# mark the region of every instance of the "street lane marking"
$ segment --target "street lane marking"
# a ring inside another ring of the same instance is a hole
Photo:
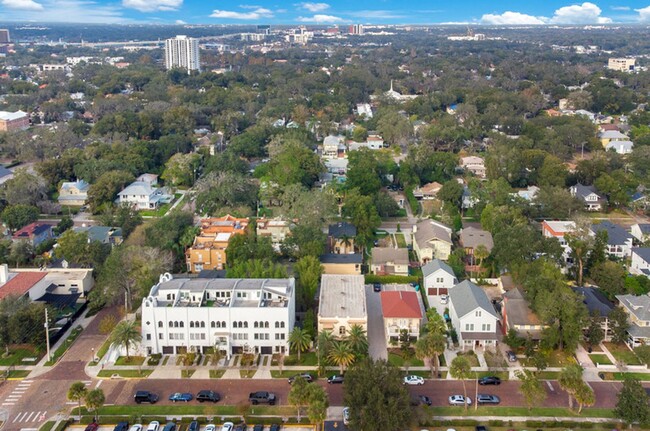
[[[28,413],[26,412],[19,412],[14,418],[14,419],[12,423],[19,421],[19,417],[20,418],[26,415]],[[22,419],[20,420],[21,422],[22,420]]]
[[[11,402],[3,402],[2,405],[5,406],[12,406],[16,404],[12,402]]]
[[[554,388],[550,381],[547,380],[546,382],[550,390],[550,391],[554,392]]]
[[[96,385],[95,388],[98,388],[103,382],[103,380],[99,380]]]
[[[27,418],[23,420],[25,421],[23,422],[30,422],[32,417],[36,412],[31,412]]]

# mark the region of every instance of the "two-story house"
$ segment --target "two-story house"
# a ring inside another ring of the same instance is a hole
[[[119,191],[117,202],[119,204],[125,204],[133,207],[138,210],[142,210],[155,209],[164,204],[170,203],[174,197],[167,193],[165,189],[161,188],[157,188],[146,182],[141,181],[137,181],[132,183],[120,192]]]
[[[542,323],[538,317],[530,308],[521,288],[514,288],[504,293],[501,306],[502,324],[502,330],[505,336],[510,330],[514,330],[519,337],[528,338],[540,341],[543,329],[547,326]]]
[[[650,248],[646,247],[644,248],[632,248],[631,253],[631,264],[629,269],[631,274],[641,275],[645,275],[646,277],[650,277]]]
[[[571,195],[576,198],[582,203],[584,204],[586,210],[591,211],[601,211],[607,206],[607,200],[605,197],[598,193],[594,186],[586,186],[579,183],[570,187],[569,191]]]
[[[458,283],[458,281],[452,268],[446,263],[439,259],[435,259],[428,262],[422,267],[424,287],[430,308],[441,295],[448,295],[450,290]]]
[[[169,274],[162,274],[159,281],[142,301],[141,316],[141,344],[145,354],[180,354],[192,351],[206,353],[216,348],[229,354],[250,353],[270,354],[287,352],[289,335],[294,327],[295,317],[295,279],[229,279],[175,278]]]
[[[572,221],[554,221],[544,220],[541,225],[542,229],[542,235],[547,238],[554,238],[558,240],[563,250],[563,257],[566,263],[571,263],[571,250],[564,236],[576,230],[576,224]]]
[[[408,274],[409,263],[408,250],[405,248],[379,247],[372,248],[372,260],[370,268],[372,273],[380,275],[396,275],[407,276]]]
[[[486,293],[481,288],[470,281],[465,280],[452,288],[449,295],[449,308],[452,324],[457,332],[459,343],[463,350],[479,347],[493,347],[497,345],[498,316]]]
[[[278,253],[280,250],[280,246],[291,234],[292,223],[290,221],[278,218],[273,219],[261,218],[257,220],[256,227],[256,232],[258,237],[269,237],[274,248]]]
[[[319,260],[320,260],[324,274],[342,274],[357,275],[361,274],[361,266],[363,262],[363,257],[360,253],[346,254],[328,253],[320,256]]]
[[[87,198],[87,193],[90,185],[84,180],[78,180],[74,182],[63,182],[59,190],[58,203],[62,205],[81,206],[85,205]]]
[[[615,295],[619,301],[620,305],[628,315],[628,336],[627,343],[630,348],[634,348],[644,344],[650,344],[650,297],[648,294],[640,295],[633,295],[628,294],[624,295]]]
[[[339,222],[328,226],[328,244],[330,253],[339,254],[349,254],[354,253],[355,245],[355,239],[357,232],[356,228],[353,224],[345,222]]]
[[[45,241],[54,237],[53,232],[53,226],[50,224],[38,222],[33,222],[13,233],[12,238],[13,241],[26,241],[34,247],[36,247]]]
[[[330,135],[324,138],[323,143],[322,157],[326,159],[332,159],[346,157],[346,151],[345,138],[339,135],[335,136]]]
[[[368,318],[366,304],[366,291],[363,275],[336,275],[324,274],[321,278],[318,315],[318,332],[329,331],[334,337],[345,337],[353,325],[358,325],[367,331]]]
[[[424,264],[429,261],[435,258],[446,260],[449,258],[453,244],[451,236],[452,229],[442,223],[432,220],[423,220],[413,226],[413,248],[417,255],[420,263]]]
[[[412,290],[406,291],[399,290],[395,291],[381,291],[380,296],[385,333],[387,342],[400,340],[400,335],[404,330],[408,335],[411,341],[417,340],[420,334],[420,330],[422,323],[423,313],[418,300],[418,293]]]
[[[486,178],[486,169],[484,160],[480,157],[476,156],[468,156],[460,158],[460,164],[462,168],[472,173],[480,178]]]
[[[460,232],[459,241],[465,252],[466,260],[466,271],[471,272],[481,271],[480,265],[481,259],[475,257],[475,249],[482,245],[487,251],[488,255],[492,251],[494,244],[492,236],[490,232],[470,226],[471,227],[463,228]]]
[[[188,271],[192,273],[198,273],[204,270],[221,270],[226,269],[227,257],[225,252],[231,236],[244,233],[249,223],[249,218],[237,218],[227,214],[226,216],[217,218],[207,218],[201,220],[201,232],[194,240],[192,246],[187,249],[186,254],[186,263]]]
[[[435,199],[437,194],[440,190],[443,185],[437,182],[433,182],[424,185],[413,190],[413,194],[416,199],[421,200],[431,200]]]
[[[596,224],[592,224],[590,229],[594,236],[595,235],[602,231],[606,231],[608,240],[607,239],[606,251],[611,257],[624,258],[630,257],[633,244],[633,238],[631,234],[627,232],[624,228],[607,220],[601,222]]]

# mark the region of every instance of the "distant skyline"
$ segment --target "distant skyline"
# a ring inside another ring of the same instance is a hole
[[[269,0],[254,0],[239,2],[219,0],[206,1],[202,0],[0,0],[0,21],[99,23],[218,24],[295,24],[345,25],[353,23],[370,24],[458,24],[481,25],[512,25],[631,24],[635,23],[650,24],[650,1],[605,0],[589,2],[572,2],[568,0],[527,1],[513,0],[466,0],[450,1],[428,0],[357,0],[353,2],[340,0],[304,2]]]

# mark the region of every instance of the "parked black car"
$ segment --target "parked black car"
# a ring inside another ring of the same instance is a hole
[[[479,385],[500,385],[501,381],[499,377],[493,376],[486,376],[479,379],[478,382]]]
[[[128,422],[120,422],[115,426],[113,431],[127,431],[129,427],[129,426]]]
[[[279,424],[274,424],[276,423],[270,425],[269,431],[280,431],[281,427]]]
[[[197,421],[192,421],[189,425],[187,429],[187,431],[199,431],[199,425]]]
[[[236,425],[233,431],[246,431],[247,429],[247,425],[243,423]]]
[[[342,384],[344,381],[344,376],[342,375],[335,375],[328,377],[327,382],[330,384]]]
[[[220,401],[220,395],[217,393],[213,391],[209,390],[201,390],[197,395],[196,397],[197,401],[201,402],[201,403],[206,401],[215,403],[219,401]]]
[[[255,424],[253,428],[253,431],[263,431],[264,429],[264,425],[260,424]]]
[[[157,402],[159,398],[158,399],[158,395],[149,391],[137,391],[134,397],[136,403],[139,404],[144,402],[153,404]]]
[[[381,292],[381,284],[379,283],[373,283],[373,291],[376,292]]]

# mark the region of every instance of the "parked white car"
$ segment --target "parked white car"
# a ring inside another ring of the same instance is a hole
[[[204,431],[216,431],[216,425],[212,424],[209,424],[205,427]]]
[[[225,422],[222,426],[221,431],[232,431],[234,427],[234,423],[230,422]]]
[[[150,422],[147,428],[147,431],[158,431],[160,427],[160,423],[157,421],[154,421]]]
[[[467,397],[465,401],[465,397],[462,395],[451,395],[448,400],[450,405],[458,405],[462,406],[466,404],[471,406],[472,402],[471,397]]]
[[[143,425],[141,424],[133,424],[129,429],[129,431],[142,431],[143,429]]]
[[[444,305],[448,304],[449,300],[449,296],[445,294],[444,294],[440,296],[440,303]]]
[[[421,377],[416,375],[406,375],[403,380],[404,384],[413,385],[423,385],[425,380]]]
[[[344,425],[348,425],[349,423],[349,407],[344,407],[343,410],[343,421]]]

